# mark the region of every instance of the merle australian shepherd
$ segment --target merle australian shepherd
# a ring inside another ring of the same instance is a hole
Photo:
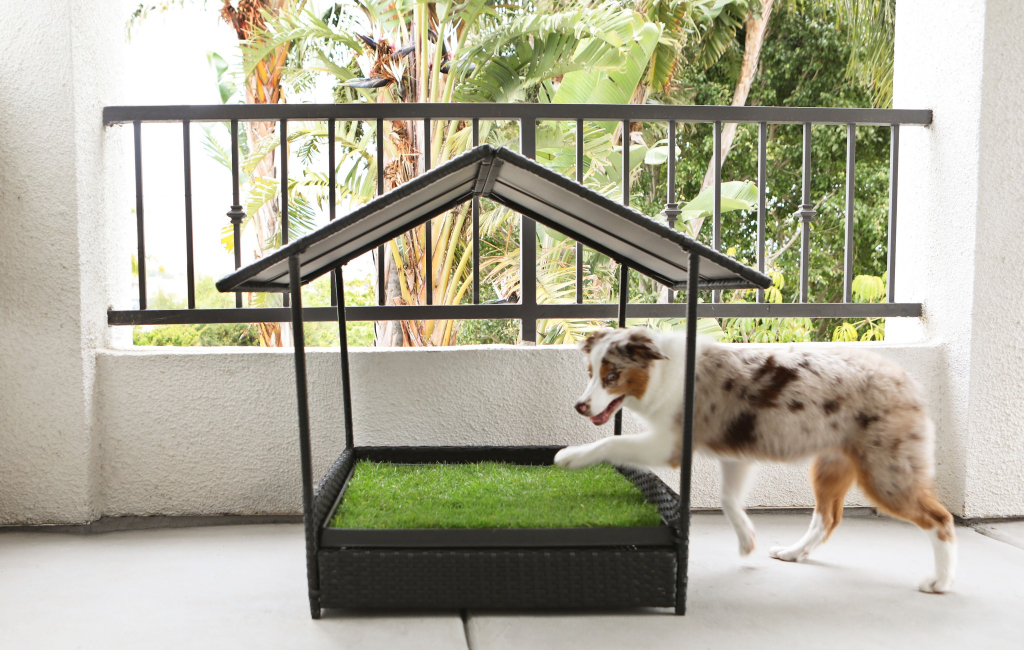
[[[769,548],[770,556],[785,561],[801,561],[825,541],[841,521],[845,494],[855,481],[882,511],[917,524],[929,534],[935,554],[935,573],[919,584],[922,591],[942,594],[952,587],[956,562],[956,542],[952,515],[936,500],[933,490],[934,425],[928,415],[921,387],[896,364],[868,351],[851,348],[751,348],[697,340],[694,448],[720,458],[722,477],[721,508],[738,535],[741,554],[749,554],[755,547],[755,533],[742,504],[754,461],[790,461],[813,457],[811,477],[816,504],[809,530],[796,544]],[[605,438],[593,443],[559,450],[555,463],[565,468],[580,468],[604,462],[629,466],[679,466],[681,454],[682,409],[686,336],[637,328],[598,331],[580,346],[589,359],[590,382],[574,408],[597,425],[603,425],[624,405],[646,424],[645,433]]]

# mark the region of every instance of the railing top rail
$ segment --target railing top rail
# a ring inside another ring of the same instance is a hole
[[[314,104],[111,106],[103,108],[104,125],[140,122],[220,121],[237,120],[269,121],[282,119],[301,120],[437,119],[534,120],[610,120],[704,122],[722,122],[791,124],[928,125],[932,122],[932,110],[841,108],[734,106],[622,105],[601,104],[445,103],[396,104],[351,103],[347,104]]]

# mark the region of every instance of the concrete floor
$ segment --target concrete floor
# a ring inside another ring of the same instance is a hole
[[[301,526],[288,524],[132,531],[90,535],[39,533],[0,534],[0,649],[69,648],[137,649],[326,648],[436,649],[611,648],[856,648],[904,648],[926,643],[928,648],[1024,648],[1024,524],[987,524],[984,534],[960,527],[960,570],[955,593],[943,596],[919,594],[914,585],[930,570],[931,552],[925,536],[909,524],[873,517],[850,517],[809,562],[795,565],[768,559],[765,549],[771,544],[792,542],[802,534],[809,517],[794,515],[754,515],[760,547],[749,559],[738,559],[734,534],[720,515],[695,515],[693,522],[690,613],[678,618],[663,610],[608,614],[470,614],[465,624],[456,612],[433,615],[356,615],[330,611],[318,622],[308,618]]]

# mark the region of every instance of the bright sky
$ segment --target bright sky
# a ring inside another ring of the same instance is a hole
[[[133,105],[220,104],[216,75],[206,59],[212,50],[233,63],[237,58],[238,41],[234,32],[218,15],[219,2],[210,2],[204,9],[200,1],[162,14],[150,15],[130,41],[125,69],[128,86],[124,103]],[[144,124],[142,134],[143,172],[147,258],[151,267],[162,266],[171,277],[163,281],[153,278],[150,282],[181,296],[186,295],[182,127],[178,124]],[[205,138],[204,128],[211,128],[225,145],[230,142],[226,126],[193,123],[191,131],[194,250],[196,273],[218,278],[233,269],[233,257],[220,243],[222,227],[230,222],[226,215],[231,203],[230,171],[208,157],[203,146]],[[330,101],[330,89],[326,85],[301,98],[289,98],[290,102]],[[251,260],[255,242],[243,240],[243,263]],[[289,166],[296,171],[301,167],[296,160]],[[134,188],[132,176],[124,181]],[[134,224],[134,215],[125,221]]]

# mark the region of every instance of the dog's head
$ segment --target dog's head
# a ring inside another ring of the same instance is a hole
[[[650,378],[650,370],[654,362],[667,358],[659,349],[650,330],[643,328],[600,330],[580,344],[581,350],[587,355],[590,380],[585,391],[574,407],[580,414],[590,418],[595,425],[604,425],[621,406],[626,396],[640,400],[646,391]]]

